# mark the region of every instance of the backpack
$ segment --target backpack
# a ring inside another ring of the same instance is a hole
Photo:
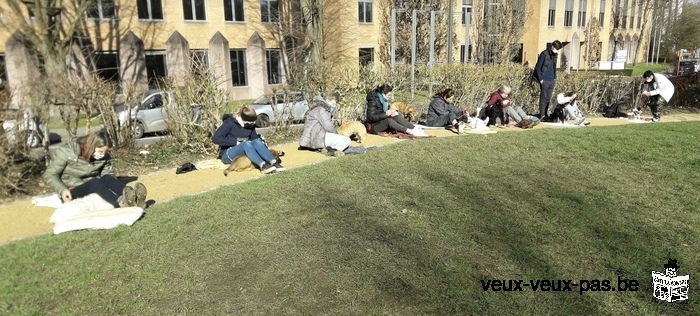
[[[609,106],[604,110],[604,112],[603,116],[607,118],[615,118],[619,116],[619,112],[620,104],[622,103],[616,102]]]

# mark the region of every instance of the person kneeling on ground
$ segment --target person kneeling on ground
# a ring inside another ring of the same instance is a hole
[[[562,112],[557,111],[556,116],[553,112],[553,117],[557,118],[558,116],[561,120],[561,114],[564,118],[563,122],[566,122],[568,120],[575,120],[574,125],[586,126],[590,124],[583,116],[583,112],[579,108],[576,100],[578,96],[576,92],[570,91],[565,93],[559,93],[557,96],[557,101],[558,105],[557,108],[561,109]]]
[[[366,98],[367,103],[366,116],[366,123],[370,123],[370,130],[376,134],[383,132],[391,128],[397,131],[415,136],[424,137],[428,136],[424,131],[406,120],[398,111],[389,109],[388,101],[393,97],[393,87],[389,85],[384,84],[369,92]]]
[[[428,110],[426,125],[434,127],[453,127],[460,134],[462,134],[469,116],[466,110],[456,108],[450,103],[455,93],[453,89],[448,88],[438,92],[431,101]]]
[[[44,173],[44,179],[59,195],[64,203],[77,198],[81,198],[93,193],[97,194],[116,208],[136,206],[146,208],[146,187],[140,183],[136,183],[134,188],[127,186],[119,180],[114,177],[113,169],[111,163],[111,157],[107,152],[110,146],[110,142],[105,133],[101,131],[76,138],[54,151],[51,158],[50,163]]]
[[[327,92],[323,97],[319,96],[314,97],[311,108],[306,117],[304,129],[299,144],[301,147],[314,150],[321,149],[325,149],[329,155],[336,156],[342,156],[351,143],[351,139],[349,137],[337,134],[337,131],[333,121],[333,118],[336,112],[336,106],[339,96],[337,92]]]
[[[643,90],[642,95],[644,99],[644,104],[650,108],[653,116],[652,121],[656,122],[660,121],[661,110],[661,106],[659,103],[659,95],[668,103],[672,97],[675,91],[675,88],[669,79],[665,75],[654,73],[650,70],[646,70],[643,75],[644,81],[642,85]]]
[[[241,108],[237,117],[227,114],[222,116],[223,124],[217,129],[212,137],[212,141],[220,147],[219,152],[219,157],[223,163],[229,164],[238,156],[245,155],[256,165],[260,168],[261,173],[266,174],[275,171],[282,171],[286,170],[274,157],[255,131],[255,122],[257,117],[255,112],[248,104]]]

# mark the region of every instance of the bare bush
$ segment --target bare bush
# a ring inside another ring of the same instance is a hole
[[[222,109],[228,98],[227,93],[218,88],[219,82],[204,68],[205,64],[195,64],[195,71],[185,79],[183,86],[170,88],[173,95],[173,104],[165,105],[167,112],[166,122],[171,135],[181,146],[181,150],[192,153],[214,153],[217,147],[211,142],[211,137],[221,122],[221,115]]]
[[[30,147],[26,140],[28,131],[22,130],[21,126],[25,125],[23,111],[19,111],[14,113],[7,111],[3,108],[1,115],[3,120],[17,120],[13,128],[6,132],[4,129],[0,129],[0,198],[6,198],[14,194],[24,194],[29,193],[29,188],[26,184],[34,177],[36,177],[42,173],[44,169],[44,164],[39,161],[33,160],[30,155]]]

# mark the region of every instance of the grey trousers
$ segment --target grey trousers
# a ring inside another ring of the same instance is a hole
[[[523,107],[517,106],[508,106],[503,109],[503,110],[506,115],[511,119],[517,123],[528,117],[528,116],[522,108]]]

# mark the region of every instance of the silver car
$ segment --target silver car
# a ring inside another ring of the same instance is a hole
[[[290,92],[286,93],[281,92],[271,95],[264,95],[255,100],[250,106],[255,110],[257,116],[256,127],[268,127],[271,122],[286,121],[298,122],[303,121],[308,110],[308,103],[301,92]]]
[[[168,130],[167,120],[168,116],[168,111],[173,109],[178,105],[174,102],[172,92],[165,90],[151,90],[132,100],[131,117],[135,138],[140,138],[146,133],[164,132]],[[117,111],[120,125],[124,126],[127,121],[127,110],[125,105],[115,107]],[[199,107],[195,106],[191,106],[190,114],[192,121],[197,122],[201,119],[201,111]]]

